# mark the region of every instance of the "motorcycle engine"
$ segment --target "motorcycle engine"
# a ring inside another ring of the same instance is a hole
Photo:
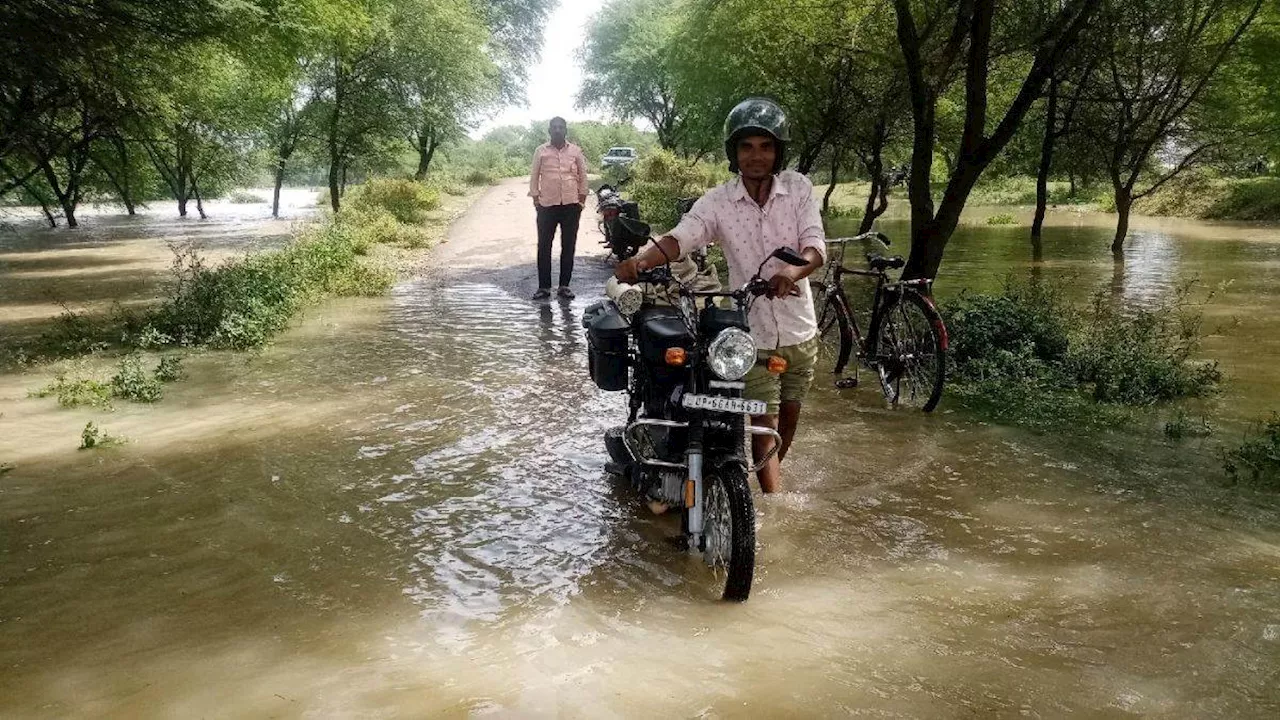
[[[650,487],[647,493],[651,498],[670,505],[676,506],[683,505],[683,484],[685,480],[685,473],[678,471],[661,471],[660,476],[660,482]]]

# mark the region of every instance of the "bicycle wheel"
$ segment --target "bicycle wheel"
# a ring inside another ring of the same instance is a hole
[[[876,366],[886,399],[892,404],[919,408],[925,412],[933,411],[941,397],[945,373],[945,329],[941,317],[931,303],[914,291],[908,291],[885,308],[879,326],[875,356]]]
[[[750,491],[747,485],[745,472],[737,464],[727,464],[705,477],[703,556],[704,562],[717,573],[725,572],[725,582],[721,599],[740,602],[748,599],[753,581],[755,544],[755,515]]]
[[[833,374],[842,374],[851,357],[854,340],[851,315],[841,294],[829,290],[825,283],[814,283],[814,305],[817,310],[819,347],[816,361],[818,368],[830,367]]]

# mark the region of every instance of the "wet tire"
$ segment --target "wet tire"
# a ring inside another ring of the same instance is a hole
[[[818,370],[823,371],[829,368],[832,374],[842,375],[852,355],[854,342],[853,323],[849,309],[840,295],[829,291],[822,283],[815,283],[815,306],[817,310],[819,346],[817,360]]]
[[[946,345],[944,324],[936,309],[924,298],[914,293],[905,293],[901,300],[886,308],[877,334],[876,361],[882,372],[882,386],[891,404],[916,407],[925,412],[930,412],[936,407],[941,397],[945,376]]]
[[[752,500],[745,473],[739,465],[727,464],[706,477],[707,495],[704,512],[705,529],[710,529],[710,523],[727,519],[727,533],[723,524],[715,537],[705,535],[704,560],[716,570],[723,568],[726,574],[722,600],[740,602],[748,599],[753,582],[755,553],[755,515]],[[713,540],[717,545],[723,541],[724,547],[712,547]],[[721,557],[726,549],[728,558]]]

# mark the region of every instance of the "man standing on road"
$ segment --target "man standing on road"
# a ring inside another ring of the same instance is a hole
[[[774,250],[785,246],[802,255],[809,262],[799,268],[771,258],[761,274],[769,281],[768,295],[753,302],[748,320],[750,331],[758,349],[757,362],[745,377],[744,397],[766,402],[768,414],[751,418],[754,425],[777,428],[782,441],[778,452],[758,473],[762,491],[770,494],[780,489],[779,464],[786,455],[797,428],[802,403],[812,379],[817,352],[817,325],[808,277],[825,262],[825,233],[810,181],[800,173],[783,170],[789,132],[785,115],[779,105],[762,98],[747,98],[730,112],[724,126],[725,149],[730,169],[739,176],[705,193],[669,234],[637,256],[618,264],[615,273],[622,282],[635,282],[637,272],[664,262],[664,257],[677,257],[717,241],[729,265],[731,287],[742,287]],[[753,436],[753,453],[758,461],[772,448],[773,438],[766,436]],[[776,355],[786,360],[786,370],[776,375],[768,371],[768,358]]]
[[[550,298],[551,282],[551,247],[556,228],[560,227],[561,247],[558,296],[563,299],[572,299],[574,295],[569,286],[573,268],[576,239],[580,218],[587,196],[586,164],[585,157],[578,145],[566,141],[567,125],[563,118],[555,117],[549,123],[549,142],[540,146],[535,152],[532,165],[529,194],[533,201],[537,216],[539,288],[533,296],[534,301]]]

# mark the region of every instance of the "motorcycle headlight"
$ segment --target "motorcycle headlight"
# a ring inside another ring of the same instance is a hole
[[[756,362],[757,351],[754,341],[748,333],[736,328],[728,328],[719,333],[709,346],[708,359],[711,370],[722,379],[731,381],[741,379]]]

